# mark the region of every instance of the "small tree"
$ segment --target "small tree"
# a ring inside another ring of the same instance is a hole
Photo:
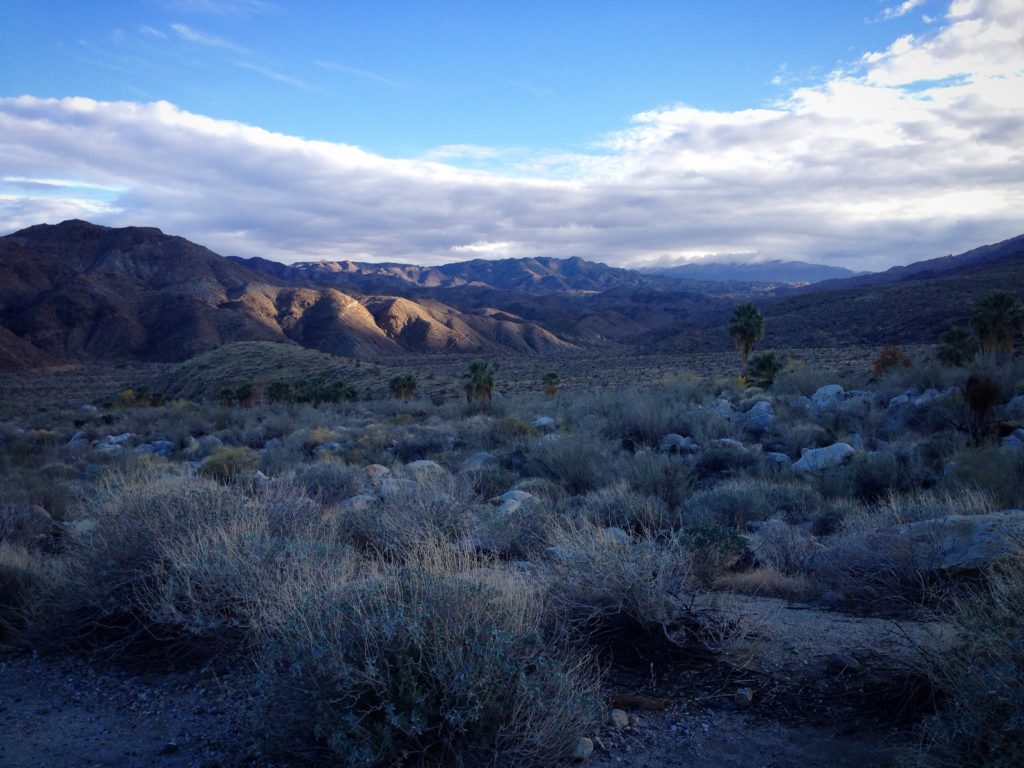
[[[975,305],[971,320],[971,326],[978,339],[982,352],[988,355],[999,353],[1012,355],[1014,336],[1024,328],[1024,310],[1014,297],[1008,293],[997,291],[978,301]]]
[[[897,366],[910,367],[912,363],[910,359],[905,355],[900,347],[893,345],[889,345],[882,350],[873,362],[873,370],[876,375],[882,375]]]
[[[494,384],[494,370],[487,362],[473,362],[470,366],[469,371],[466,375],[467,383],[465,389],[467,397],[467,402],[478,402],[485,407],[489,406],[491,402]]]
[[[763,388],[771,387],[776,376],[784,369],[786,362],[784,358],[778,356],[772,351],[766,351],[752,356],[749,361],[748,370],[748,380],[755,386]]]
[[[944,365],[951,367],[964,367],[977,355],[979,348],[977,341],[967,328],[959,326],[954,326],[945,331],[939,338],[939,347],[936,354],[938,361]]]
[[[560,385],[560,381],[558,375],[553,372],[547,372],[542,378],[543,391],[548,397],[552,397],[556,396]]]
[[[253,384],[249,383],[244,383],[235,390],[235,398],[240,406],[247,407],[251,406],[255,402],[256,394]]]
[[[751,301],[735,307],[729,326],[729,332],[741,354],[743,363],[742,376],[746,378],[749,357],[756,343],[764,336],[764,318]]]
[[[417,382],[414,375],[410,374],[403,374],[393,377],[390,381],[389,386],[390,390],[395,397],[400,400],[407,401],[412,398],[417,388]]]

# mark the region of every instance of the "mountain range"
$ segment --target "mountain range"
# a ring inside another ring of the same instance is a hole
[[[801,287],[803,279],[837,273],[791,262],[686,271],[689,277],[617,268],[579,258],[476,260],[431,267],[323,261],[286,265],[271,260],[224,257],[188,240],[145,227],[111,228],[74,220],[55,225],[37,225],[0,238],[0,370],[82,360],[180,361],[233,341],[271,341],[296,344],[341,355],[378,359],[397,354],[459,352],[486,355],[521,353],[559,354],[601,346],[638,351],[724,349],[732,344],[725,329],[736,302],[754,297],[767,319],[765,346],[786,347],[876,343],[929,342],[952,322],[965,320],[972,300],[996,288],[1024,294],[1024,236],[967,252],[868,275],[853,275]]]

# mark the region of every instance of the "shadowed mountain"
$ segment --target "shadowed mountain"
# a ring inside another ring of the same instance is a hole
[[[461,351],[524,352],[566,349],[569,345],[544,329],[512,317],[497,320],[486,313],[471,317],[437,302],[426,308],[404,299],[382,297],[365,302],[332,288],[291,286],[179,237],[169,236],[153,228],[109,228],[75,220],[56,225],[38,225],[0,238],[0,353],[7,369],[6,358],[33,357],[40,362],[52,359],[132,359],[162,361],[181,360],[233,341],[294,342],[339,354],[377,356],[403,352]]]
[[[852,277],[862,274],[842,267],[796,261],[773,260],[764,262],[748,263],[721,261],[699,261],[668,267],[655,267],[644,271],[650,274],[697,280],[747,284],[802,285],[818,283],[822,281]]]

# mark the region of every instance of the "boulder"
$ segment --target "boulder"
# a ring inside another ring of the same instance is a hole
[[[1008,510],[984,515],[954,515],[884,528],[846,539],[815,554],[810,560],[810,569],[822,571],[833,569],[838,565],[850,570],[865,571],[891,568],[893,563],[899,563],[904,569],[926,574],[979,569],[1024,550],[1024,510]]]
[[[219,438],[214,435],[203,435],[197,439],[197,455],[202,457],[207,456],[223,446],[223,442]]]
[[[612,726],[617,729],[623,729],[629,726],[629,721],[628,715],[624,710],[618,709],[612,709],[609,716],[609,721]]]
[[[499,462],[498,458],[494,453],[487,451],[483,451],[475,454],[466,459],[460,467],[460,471],[465,472],[469,472],[480,471],[490,467],[497,466]]]
[[[532,426],[537,429],[547,432],[555,431],[556,427],[556,423],[554,419],[548,416],[544,416],[538,418],[532,422]]]
[[[1013,398],[1004,406],[999,410],[1003,418],[1013,420],[1024,420],[1024,395],[1018,395]]]
[[[174,450],[174,443],[167,440],[157,440],[152,442],[152,445],[154,450],[154,454],[158,456],[169,456]]]
[[[744,431],[751,433],[764,433],[770,430],[774,423],[775,419],[775,414],[771,404],[766,401],[759,401],[748,410],[744,416],[743,427]]]
[[[849,460],[856,452],[853,447],[846,443],[836,443],[826,447],[807,450],[800,459],[793,463],[792,467],[795,472],[810,472],[819,471],[830,467],[839,465]]]
[[[1002,438],[1000,442],[1000,449],[1006,451],[1018,451],[1024,449],[1024,439],[1016,434],[1022,430],[1017,430],[1012,434]]]
[[[416,480],[420,482],[428,479],[448,477],[450,473],[446,468],[436,462],[429,460],[416,460],[405,465],[405,470]]]
[[[65,446],[69,448],[75,448],[83,446],[88,443],[88,438],[85,432],[80,430],[75,433]]]
[[[379,488],[379,492],[382,497],[397,495],[413,494],[419,491],[422,487],[415,480],[386,477],[381,482]]]
[[[825,409],[839,405],[845,398],[845,391],[842,386],[835,384],[829,384],[821,387],[812,395],[810,399],[813,406],[818,409]]]
[[[698,451],[699,447],[692,437],[687,436],[685,437],[675,433],[671,433],[662,437],[659,443],[659,451],[666,453],[673,453],[690,454]]]
[[[765,460],[773,464],[789,466],[791,462],[789,458],[786,454],[779,452],[767,452],[763,454]]]
[[[94,445],[95,450],[106,455],[117,455],[123,452],[123,446],[118,444],[101,442]]]
[[[360,494],[340,501],[334,511],[336,515],[341,515],[362,512],[372,509],[378,502],[377,498],[368,494]]]
[[[107,435],[103,440],[104,443],[110,444],[123,445],[131,441],[135,436],[133,433],[127,432],[116,435]]]
[[[588,759],[594,751],[594,743],[590,738],[584,737],[580,737],[576,741],[571,754],[571,759],[576,762],[582,762]]]
[[[153,445],[149,443],[143,443],[138,445],[133,449],[136,454],[141,455],[155,455],[155,449]]]

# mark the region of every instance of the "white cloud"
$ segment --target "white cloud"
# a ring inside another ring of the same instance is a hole
[[[890,19],[904,16],[916,8],[924,4],[928,0],[904,0],[900,5],[885,8],[882,12],[882,19]]]
[[[214,48],[232,51],[239,53],[246,53],[246,48],[224,38],[203,32],[181,23],[173,23],[169,26],[179,37],[189,42],[210,48]]]
[[[750,253],[753,257],[816,260],[872,269],[948,253],[1024,233],[1024,18],[1009,0],[958,0],[929,35],[900,38],[885,50],[866,54],[854,71],[836,72],[819,85],[796,88],[781,102],[762,108],[720,113],[681,105],[649,110],[587,151],[535,154],[476,147],[441,147],[417,159],[390,159],[348,145],[303,139],[186,112],[168,103],[98,102],[86,99],[0,98],[0,166],[11,179],[74,179],[77,185],[116,190],[97,202],[75,188],[59,199],[24,186],[7,190],[0,199],[0,231],[77,215],[113,225],[153,225],[208,245],[219,252],[290,260],[336,258],[434,263],[470,256],[578,255],[619,264],[663,261],[711,253]],[[486,160],[487,170],[454,167],[446,161]]]

